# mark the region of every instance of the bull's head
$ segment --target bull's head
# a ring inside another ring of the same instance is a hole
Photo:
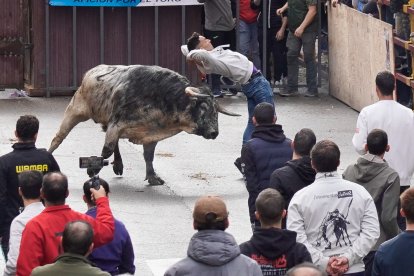
[[[191,87],[187,87],[185,90],[186,95],[190,97],[191,107],[191,114],[195,124],[196,124],[196,128],[193,133],[202,136],[207,139],[214,139],[218,136],[219,132],[218,127],[218,112],[231,116],[240,116],[240,115],[228,111],[221,106],[213,96],[209,87],[204,86],[199,88]]]

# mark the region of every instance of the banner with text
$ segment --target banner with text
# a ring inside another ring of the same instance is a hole
[[[152,6],[164,6],[187,5],[199,5],[198,0],[49,0],[49,4],[53,6],[69,6],[92,7],[131,7]]]

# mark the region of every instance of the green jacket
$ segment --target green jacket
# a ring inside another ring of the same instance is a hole
[[[106,276],[111,274],[103,271],[98,268],[93,266],[89,260],[83,256],[75,254],[68,253],[64,253],[58,257],[54,263],[38,267],[33,270],[31,274],[33,276],[57,276],[55,275],[64,276],[74,276],[72,275],[81,276],[87,276],[91,275]]]

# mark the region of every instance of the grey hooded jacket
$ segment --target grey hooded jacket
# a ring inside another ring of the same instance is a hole
[[[399,229],[396,218],[399,199],[400,187],[400,180],[397,172],[389,167],[388,163],[376,156],[368,153],[358,159],[356,164],[351,165],[343,172],[343,178],[349,181],[357,183],[363,186],[371,195],[376,205],[380,226],[380,236],[372,249],[373,251],[377,250],[380,244],[398,235]]]
[[[220,230],[201,230],[192,236],[187,252],[187,257],[173,265],[166,271],[165,276],[182,275],[188,276],[192,275],[196,276],[232,276],[261,276],[262,274],[260,267],[255,261],[241,254],[239,247],[232,235]]]

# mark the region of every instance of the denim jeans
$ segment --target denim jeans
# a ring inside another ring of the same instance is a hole
[[[244,132],[243,139],[243,144],[244,144],[251,139],[251,136],[254,130],[254,126],[252,120],[254,109],[256,105],[262,102],[266,102],[270,103],[274,105],[273,93],[270,84],[262,74],[252,79],[247,83],[242,86],[242,90],[247,98],[248,110],[248,121],[247,126]]]
[[[260,68],[261,64],[259,55],[259,51],[258,32],[257,22],[251,23],[247,23],[242,20],[239,20],[239,52],[247,57],[250,57],[252,61],[256,68]]]
[[[298,58],[303,45],[303,50],[304,58],[306,69],[306,78],[307,88],[309,92],[313,93],[317,93],[317,69],[315,57],[315,45],[317,33],[315,32],[304,32],[301,38],[296,37],[293,32],[289,31],[287,41],[287,49],[288,47],[287,56],[288,78],[288,91],[298,91],[298,83],[299,63]]]

